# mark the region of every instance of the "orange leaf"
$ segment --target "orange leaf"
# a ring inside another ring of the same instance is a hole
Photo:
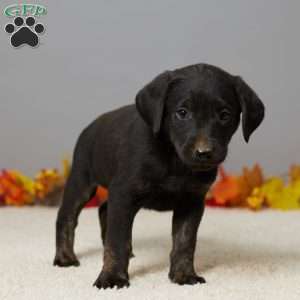
[[[235,176],[229,176],[221,166],[219,170],[220,174],[220,178],[217,182],[212,188],[212,195],[215,200],[216,204],[230,204],[230,202],[234,200],[239,194],[240,193],[239,189],[238,178]]]

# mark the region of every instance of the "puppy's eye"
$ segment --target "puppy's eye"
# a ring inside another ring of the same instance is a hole
[[[219,118],[222,123],[226,123],[230,121],[231,119],[231,113],[227,110],[226,109],[222,110],[219,114]]]
[[[180,120],[185,120],[189,118],[189,113],[186,109],[182,108],[181,108],[177,110],[176,113],[176,117]]]

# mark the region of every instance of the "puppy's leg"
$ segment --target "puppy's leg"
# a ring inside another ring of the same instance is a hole
[[[108,205],[107,201],[100,206],[98,210],[100,227],[101,233],[101,237],[103,245],[104,247],[105,243],[105,239],[107,227],[107,205]],[[132,247],[132,238],[130,235],[130,258],[132,258],[136,255],[133,254]],[[131,231],[132,233],[132,230]]]
[[[171,264],[170,268],[169,277],[171,281],[181,285],[186,284],[204,283],[205,282],[204,278],[197,276],[197,275],[194,269],[194,253],[196,244],[197,232],[198,228],[204,209],[204,200],[198,198],[190,201],[186,201],[184,205],[178,207],[174,210],[172,224],[172,231],[173,247],[170,256],[170,260]]]
[[[110,189],[110,198],[107,204],[107,212],[106,216],[107,220],[107,229],[105,235],[104,257],[102,270],[94,285],[100,288],[112,288],[116,286],[120,288],[125,286],[129,287],[129,281],[128,270],[129,258],[131,250],[131,234],[133,221],[138,209],[138,208],[133,205],[132,200],[126,192],[115,191]],[[99,215],[104,218],[102,212]]]
[[[72,266],[70,265],[78,266],[79,264],[73,249],[74,243],[74,232],[77,225],[78,217],[83,207],[89,200],[91,196],[95,191],[95,186],[91,186],[87,177],[81,172],[77,170],[76,166],[73,166],[71,174],[67,181],[64,192],[63,201],[59,210],[56,223],[56,255],[54,261],[54,265],[63,266]]]
[[[107,201],[100,205],[98,209],[99,222],[100,224],[101,236],[103,247],[105,244],[105,239],[107,227]]]

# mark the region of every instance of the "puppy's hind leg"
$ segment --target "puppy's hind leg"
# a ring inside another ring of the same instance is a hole
[[[99,206],[98,211],[99,220],[101,233],[101,237],[103,246],[105,245],[105,239],[107,227],[107,201],[106,201]]]
[[[99,220],[101,233],[101,237],[103,246],[104,248],[106,235],[107,227],[107,213],[108,199],[107,201],[100,205],[99,209],[98,210]],[[136,255],[133,254],[132,247],[132,236],[131,236],[130,237],[130,242],[129,240],[130,246],[130,258],[132,258]],[[130,236],[131,234],[130,232]]]
[[[67,181],[64,192],[63,201],[59,210],[56,223],[56,255],[54,261],[54,265],[63,266],[78,266],[79,263],[74,252],[74,235],[78,220],[78,217],[81,211],[84,206],[95,192],[96,187],[90,183],[87,174],[74,163],[71,173]]]

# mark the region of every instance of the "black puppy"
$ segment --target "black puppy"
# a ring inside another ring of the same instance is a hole
[[[129,286],[128,265],[132,254],[131,237],[134,218],[140,208],[147,208],[161,211],[173,210],[172,228],[173,246],[170,256],[170,265],[169,278],[174,282],[180,284],[191,284],[206,282],[194,271],[194,254],[198,228],[204,209],[204,197],[216,177],[218,165],[226,158],[228,142],[238,127],[241,113],[243,133],[246,142],[264,118],[264,106],[253,90],[239,77],[233,76],[218,68],[207,64],[198,64],[162,73],[140,91],[136,97],[136,105],[130,105],[102,115],[84,130],[80,136],[75,149],[71,173],[65,189],[63,201],[58,214],[56,226],[56,253],[54,265],[64,266],[79,265],[73,249],[75,229],[80,211],[95,192],[97,184],[109,188],[109,201],[100,207],[99,214],[104,246],[104,261],[103,268],[95,284],[99,288]]]

